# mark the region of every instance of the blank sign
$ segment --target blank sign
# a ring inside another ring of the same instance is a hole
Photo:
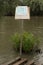
[[[30,19],[30,7],[24,6],[17,6],[16,8],[15,15],[15,19]]]

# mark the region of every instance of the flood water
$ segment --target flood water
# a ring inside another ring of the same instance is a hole
[[[21,23],[22,21],[20,20],[15,20],[14,17],[4,17],[0,18],[0,64],[2,64],[14,58],[20,54],[18,53],[17,53],[13,50],[12,45],[13,47],[13,42],[11,40],[11,35],[12,35],[17,32],[21,33],[22,32],[21,29]],[[23,31],[31,32],[40,37],[40,48],[42,48],[43,50],[43,17],[39,17],[35,16],[37,17],[32,17],[30,18],[32,19],[23,21],[23,26]]]

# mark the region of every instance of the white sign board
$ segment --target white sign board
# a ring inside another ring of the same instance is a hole
[[[15,15],[15,19],[30,19],[30,7],[24,6],[17,6],[16,8]]]

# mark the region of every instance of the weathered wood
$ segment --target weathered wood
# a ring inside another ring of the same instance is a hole
[[[34,60],[32,60],[28,62],[28,65],[33,65],[34,64]]]
[[[20,61],[12,65],[22,65],[28,61],[27,59],[21,59]]]
[[[15,63],[20,60],[21,60],[21,57],[17,57],[17,59],[16,57],[14,61],[14,59],[2,65],[11,65]]]

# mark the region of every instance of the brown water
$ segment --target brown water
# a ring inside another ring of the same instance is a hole
[[[14,17],[2,17],[0,20],[0,64],[4,63],[14,58],[20,54],[15,52],[14,51],[12,47],[13,42],[12,42],[10,38],[12,34],[13,34],[17,32],[21,33],[21,23],[22,21],[17,20],[19,21],[15,21]],[[35,16],[37,17],[31,17],[31,19],[29,20],[25,20],[23,23],[23,30],[26,31],[31,32],[40,37],[40,46],[43,50],[43,17],[39,17]]]

